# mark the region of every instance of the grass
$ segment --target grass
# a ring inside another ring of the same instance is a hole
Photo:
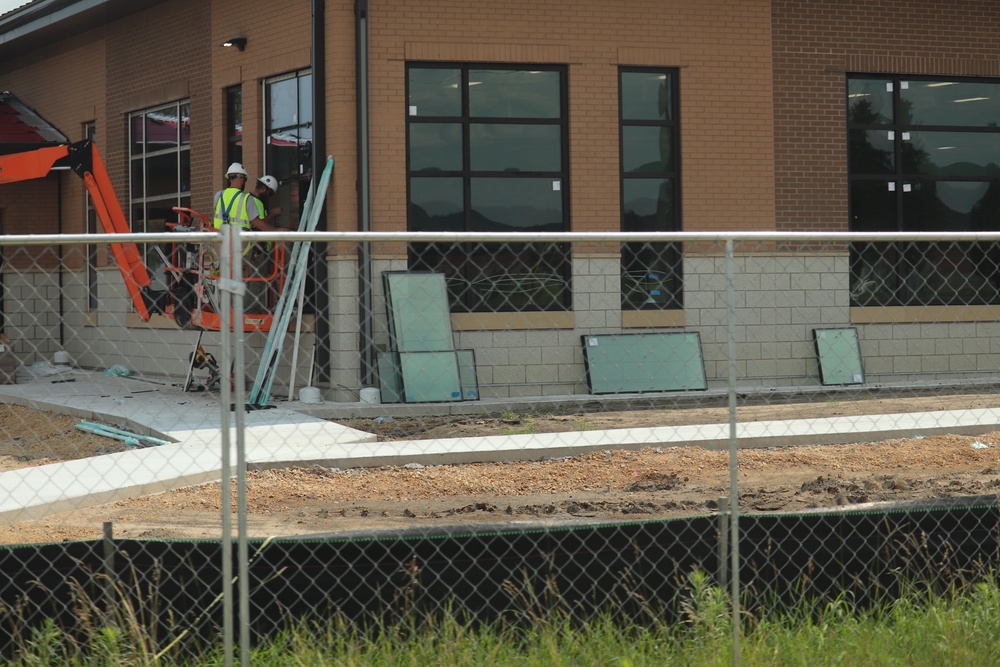
[[[299,622],[255,649],[249,661],[255,667],[313,666],[400,667],[489,665],[493,667],[636,667],[672,665],[722,667],[733,664],[729,605],[725,593],[697,573],[691,576],[678,623],[653,622],[643,627],[623,626],[607,614],[582,624],[557,611],[541,617],[535,610],[502,622],[478,628],[448,613],[416,623],[410,618],[365,633],[340,618],[321,625]],[[746,667],[802,667],[878,665],[991,667],[1000,663],[1000,590],[995,579],[937,597],[917,590],[903,598],[864,612],[839,599],[818,607],[804,601],[791,612],[746,619],[740,662]],[[83,640],[48,623],[21,638],[19,655],[9,664],[15,667],[99,667],[200,665],[208,667],[225,664],[220,650],[210,649],[197,655],[157,655],[139,624],[126,615],[106,625],[94,625]]]

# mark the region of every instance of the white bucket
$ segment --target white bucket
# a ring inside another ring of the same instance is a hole
[[[372,404],[378,404],[381,402],[380,397],[380,392],[378,388],[370,387],[365,387],[360,390],[359,394],[360,402]]]
[[[55,351],[53,358],[54,364],[57,366],[66,366],[70,365],[70,357],[67,351]]]
[[[300,390],[299,398],[302,403],[316,404],[323,403],[319,387],[302,387]]]

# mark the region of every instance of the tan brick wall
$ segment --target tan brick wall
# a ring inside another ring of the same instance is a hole
[[[191,158],[192,206],[196,208],[209,204],[213,193],[211,144],[216,131],[208,120],[212,117],[211,65],[212,45],[210,26],[210,5],[198,0],[173,0],[107,25],[107,80],[106,99],[108,127],[101,141],[111,179],[123,205],[128,201],[127,163],[128,113],[189,97],[191,104]]]
[[[989,0],[976,0],[964,2],[884,0],[876,3],[869,0],[773,0],[775,167],[775,187],[777,227],[784,230],[846,230],[848,221],[845,88],[847,72],[1000,76],[1000,48],[996,39],[1000,28],[1000,4]]]
[[[405,132],[404,65],[407,60],[521,63],[558,63],[567,65],[569,95],[571,224],[573,231],[619,230],[619,178],[617,73],[619,65],[649,65],[680,68],[682,198],[684,230],[772,228],[774,220],[771,105],[770,14],[768,1],[726,0],[674,3],[645,0],[611,3],[599,0],[539,4],[526,2],[482,3],[429,0],[421,3],[389,0],[376,4],[377,18],[371,36],[371,88],[373,148],[373,225],[376,230],[405,229]]]

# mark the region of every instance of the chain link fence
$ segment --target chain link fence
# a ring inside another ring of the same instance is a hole
[[[256,234],[184,232],[129,236],[151,277],[146,285],[115,264],[117,236],[2,237],[0,500],[2,651],[12,657],[49,618],[79,640],[110,624],[125,628],[152,653],[189,661],[214,648],[249,647],[303,621],[343,620],[362,628],[433,620],[451,612],[472,620],[528,623],[552,612],[583,620],[609,613],[626,625],[683,622],[696,578],[703,575],[727,597],[738,629],[760,615],[845,599],[864,608],[918,585],[937,591],[980,580],[997,566],[998,412],[993,405],[1000,361],[999,236],[856,234]]]

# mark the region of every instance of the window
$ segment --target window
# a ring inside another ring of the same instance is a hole
[[[269,202],[270,207],[280,206],[282,210],[281,220],[286,223],[297,222],[307,194],[312,172],[312,80],[309,71],[301,71],[268,79],[264,81],[265,153],[265,173],[272,175],[279,181],[279,191]]]
[[[410,64],[407,69],[407,118],[408,230],[413,231],[526,232],[558,232],[568,230],[568,200],[566,84],[565,68],[554,66],[513,67],[509,66]],[[570,309],[570,249],[565,243],[410,244],[409,268],[445,273],[453,312],[544,310]]]
[[[225,93],[226,99],[226,132],[227,138],[226,167],[234,162],[243,163],[242,136],[242,90],[240,84],[226,89]]]
[[[847,80],[847,109],[850,231],[865,232],[916,231],[1000,231],[1000,80],[854,75]],[[993,243],[854,243],[851,248],[851,304],[856,306],[1000,304],[1000,253]]]
[[[172,207],[190,207],[190,130],[189,103],[185,100],[130,114],[129,152],[131,227],[134,232],[141,233],[145,232],[154,233],[167,231],[165,223],[177,219]],[[154,284],[154,290],[167,290],[164,256],[169,252],[169,245],[160,246],[143,245],[144,258]]]
[[[619,72],[621,215],[621,230],[627,232],[659,232],[679,230],[679,152],[677,74],[674,70],[640,68],[624,68]],[[682,306],[682,272],[680,243],[622,243],[621,253],[622,309],[674,309]]]
[[[88,299],[86,311],[95,312],[99,309],[98,289],[97,255],[98,245],[87,245],[87,270],[86,279]],[[98,233],[98,223],[96,211],[88,191],[84,189],[85,203],[86,230],[88,234]],[[92,121],[84,124],[84,138],[92,141],[96,140],[96,123]]]

